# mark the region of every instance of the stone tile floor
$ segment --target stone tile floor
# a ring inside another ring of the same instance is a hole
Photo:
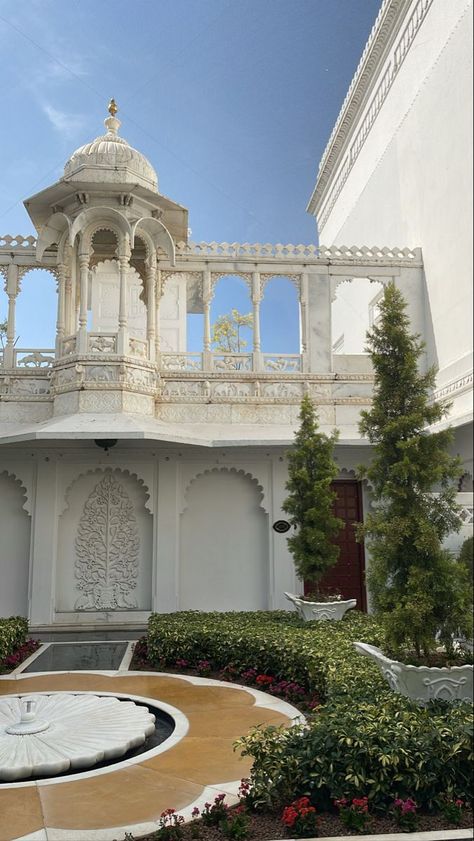
[[[222,791],[228,794],[228,803],[237,793],[240,779],[248,774],[251,763],[233,751],[233,742],[255,725],[286,724],[299,714],[295,708],[259,691],[195,677],[138,672],[75,671],[31,674],[21,673],[0,677],[0,695],[41,692],[75,691],[124,693],[171,705],[181,711],[189,723],[187,732],[178,740],[172,736],[157,755],[144,754],[105,769],[87,771],[74,776],[28,783],[0,784],[0,841],[27,839],[36,841],[122,841],[126,830],[136,835],[155,830],[162,810],[172,807],[189,817],[194,804],[201,808],[204,802]]]

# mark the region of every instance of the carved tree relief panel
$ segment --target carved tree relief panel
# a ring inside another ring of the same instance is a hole
[[[76,589],[81,592],[75,603],[75,610],[103,610],[136,609],[138,605],[133,591],[137,585],[140,542],[133,504],[123,486],[112,474],[107,473],[93,489],[86,500],[75,540],[75,567]]]

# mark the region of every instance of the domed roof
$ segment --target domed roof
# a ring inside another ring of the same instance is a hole
[[[156,172],[145,156],[135,149],[122,137],[117,134],[121,123],[115,116],[116,106],[112,99],[109,108],[111,115],[104,122],[107,133],[80,147],[71,155],[64,168],[64,178],[79,181],[123,183],[138,183],[156,192],[158,188],[158,181]]]

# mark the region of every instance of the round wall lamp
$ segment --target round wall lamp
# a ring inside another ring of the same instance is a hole
[[[105,454],[106,452],[117,444],[118,439],[94,439],[95,445],[104,450]]]

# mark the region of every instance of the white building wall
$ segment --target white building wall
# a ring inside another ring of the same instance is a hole
[[[347,159],[344,155],[334,171],[319,210],[320,240],[326,244],[383,244],[422,248],[427,288],[427,302],[424,331],[431,362],[439,367],[439,385],[444,385],[472,368],[472,106],[471,3],[464,0],[432,0],[413,0],[397,33],[397,39],[414,14],[429,6],[418,31],[396,74],[375,120],[353,161],[348,176],[333,205],[336,184]],[[347,151],[357,141],[374,92],[394,58],[391,54],[376,76],[366,106],[353,126],[346,142]]]
[[[29,559],[30,553],[30,518],[24,506],[26,502],[26,490],[16,476],[6,472],[0,472],[0,617],[14,615],[27,616],[28,606]]]

